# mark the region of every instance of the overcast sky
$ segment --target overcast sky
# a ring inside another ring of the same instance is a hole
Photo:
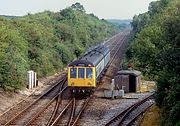
[[[80,2],[84,7],[87,13],[93,13],[100,18],[109,19],[130,19],[136,14],[142,13],[147,11],[148,9],[148,4],[152,1],[157,1],[155,0],[0,0],[0,15],[13,15],[20,16],[25,15],[28,13],[32,13],[41,12],[45,10],[48,10],[56,12],[65,8],[72,5],[73,3]]]

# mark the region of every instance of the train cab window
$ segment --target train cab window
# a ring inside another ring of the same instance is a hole
[[[70,68],[70,78],[76,78],[76,68]]]
[[[92,68],[86,68],[86,78],[92,78]]]
[[[84,68],[78,68],[78,78],[84,78]]]

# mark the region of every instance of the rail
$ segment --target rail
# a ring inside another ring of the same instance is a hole
[[[24,113],[29,109],[32,109],[30,108],[41,100],[39,99],[44,99],[42,98],[47,96],[46,95],[50,93],[60,85],[60,88],[61,89],[63,87],[64,83],[67,78],[67,75],[65,75],[62,79],[53,86],[43,94],[36,100],[33,102],[28,106],[24,109],[18,114],[14,117],[4,124],[5,126],[9,125]],[[39,115],[42,111],[40,111],[33,117],[32,118],[27,124],[23,124],[25,125],[29,125],[29,123],[33,121],[35,118],[35,117]],[[57,96],[58,95],[54,96],[57,97]],[[47,106],[48,105],[44,106],[47,107]],[[61,85],[59,84],[63,84]],[[50,102],[52,102],[51,100]]]
[[[121,125],[124,120],[125,120],[128,115],[129,114],[135,109],[139,106],[146,102],[151,97],[155,94],[153,92],[152,94],[139,101],[127,108],[116,116],[114,117],[105,124],[105,126],[109,126],[114,123],[118,121],[119,125]],[[138,114],[137,116],[133,118],[133,120],[131,118],[132,121],[130,121],[130,123],[128,125],[131,123],[133,123],[131,122],[140,115]],[[141,113],[145,111],[146,109],[145,110],[141,112]]]

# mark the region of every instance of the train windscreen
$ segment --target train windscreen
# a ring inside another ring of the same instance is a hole
[[[77,72],[76,68],[70,68],[70,78],[76,78],[76,70]]]
[[[78,78],[84,78],[84,68],[78,68]]]
[[[86,68],[86,78],[92,78],[92,68]]]

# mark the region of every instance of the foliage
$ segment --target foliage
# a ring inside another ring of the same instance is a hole
[[[85,10],[83,6],[78,2],[74,3],[76,4],[72,4],[71,8],[76,9],[74,10],[78,10],[84,12],[85,12]]]
[[[105,20],[101,20],[97,17],[85,13],[84,7],[80,3],[76,3],[72,5],[72,6],[55,13],[53,12],[47,11],[35,14],[29,14],[25,16],[21,17],[17,17],[9,18],[0,17],[0,69],[0,88],[11,90],[17,90],[25,87],[26,75],[27,70],[32,70],[36,71],[39,77],[51,75],[58,71],[64,67],[74,59],[80,56],[84,53],[86,49],[92,46],[117,32],[117,28],[116,28]]]
[[[127,52],[126,51],[127,57],[127,62],[133,62],[133,67],[142,71],[146,78],[156,80],[158,83],[158,89],[156,95],[156,101],[159,106],[164,109],[162,125],[179,125],[179,117],[180,93],[180,72],[179,74],[180,68],[180,28],[180,0],[161,0],[154,2],[150,3],[149,11],[145,13],[134,17],[132,22],[133,30],[133,38],[131,41],[130,46]]]
[[[25,76],[24,76],[28,66],[27,61],[27,51],[26,51],[28,46],[27,43],[20,35],[11,25],[7,24],[4,24],[1,20],[0,31],[0,45],[1,43],[0,50],[0,73],[0,86],[2,87],[6,90],[16,88],[18,89],[22,87],[20,84]]]

